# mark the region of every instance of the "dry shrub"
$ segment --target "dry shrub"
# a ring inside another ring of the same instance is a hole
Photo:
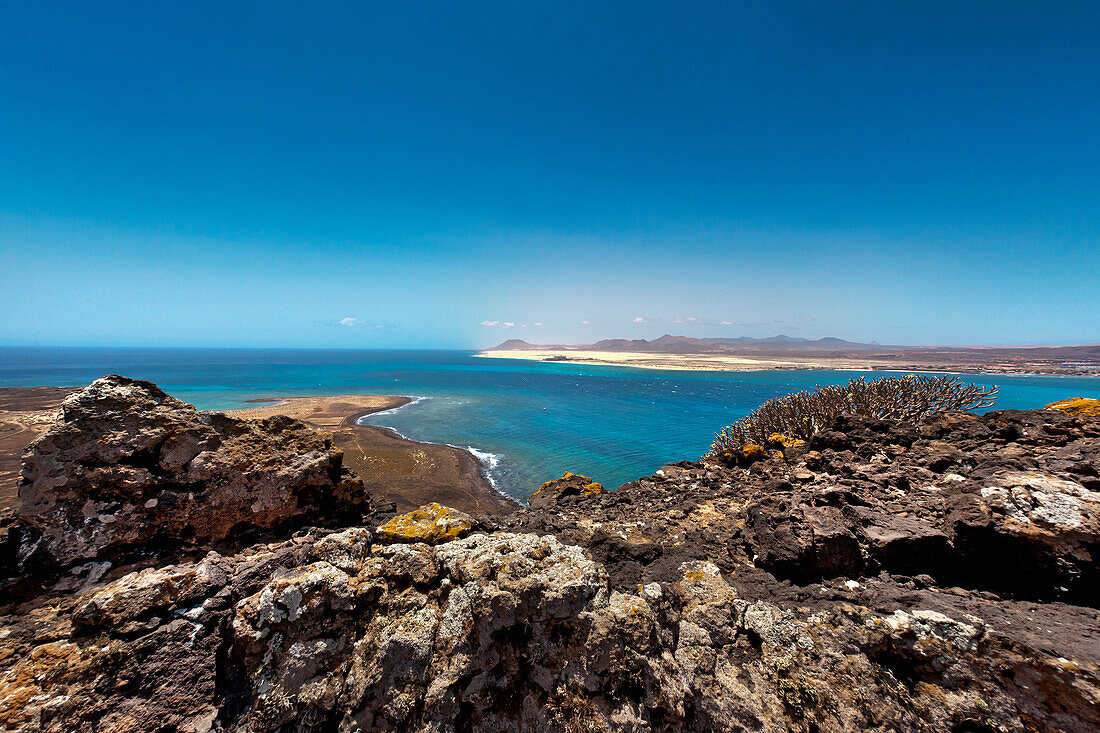
[[[764,445],[775,432],[791,439],[807,440],[842,415],[916,421],[949,412],[991,407],[998,389],[962,383],[956,376],[929,377],[910,374],[904,377],[888,377],[866,382],[864,378],[854,379],[846,385],[819,387],[812,391],[801,392],[770,400],[744,418],[722,430],[717,436],[708,454],[712,456],[739,449],[748,444]]]

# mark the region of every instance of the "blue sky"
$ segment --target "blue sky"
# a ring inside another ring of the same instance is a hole
[[[582,342],[612,336],[792,334],[899,343],[1079,343],[1100,338],[1100,2],[922,2],[500,3],[4,3],[0,8],[0,344],[48,344],[391,347],[477,347],[516,337],[538,342]]]

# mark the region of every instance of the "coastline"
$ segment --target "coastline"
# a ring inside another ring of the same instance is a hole
[[[335,445],[344,451],[344,462],[359,476],[381,510],[392,504],[393,511],[404,512],[434,501],[471,513],[501,515],[519,508],[520,504],[500,493],[487,478],[486,467],[471,451],[455,446],[420,442],[405,437],[387,427],[356,424],[364,416],[402,407],[413,402],[410,397],[386,395],[338,395],[319,397],[257,398],[245,402],[254,406],[223,412],[240,418],[259,419],[279,414],[306,421],[332,434]],[[52,387],[0,388],[0,510],[17,505],[23,450],[56,419],[61,401],[75,389]]]
[[[277,415],[283,415],[302,420],[326,429],[351,424],[360,417],[405,406],[413,400],[409,397],[389,395],[336,395],[332,396],[301,396],[278,398],[255,398],[242,401],[255,406],[224,411],[228,414],[251,419],[260,419]]]
[[[364,486],[379,505],[392,504],[395,512],[405,512],[431,502],[437,502],[470,513],[502,515],[521,507],[518,503],[498,491],[487,477],[487,466],[469,450],[451,445],[414,441],[387,427],[357,424],[362,417],[403,407],[413,402],[413,398],[404,396],[360,395],[338,395],[323,397],[263,398],[271,404],[228,411],[232,416],[258,418],[281,414],[309,422],[331,433],[337,446],[344,451],[344,463],[363,480]]]
[[[912,371],[959,374],[983,374],[1029,376],[1099,376],[1099,369],[1081,370],[1070,368],[1056,361],[1011,359],[981,360],[972,354],[935,352],[927,354],[915,353],[891,355],[865,355],[849,354],[840,356],[818,355],[792,356],[770,354],[746,355],[602,351],[579,349],[509,349],[474,352],[473,357],[509,359],[585,365],[613,366],[655,370],[681,371],[761,371],[802,370],[859,371]],[[923,355],[928,359],[912,358]]]

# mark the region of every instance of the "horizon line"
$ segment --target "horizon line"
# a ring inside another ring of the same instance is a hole
[[[604,340],[643,341],[649,343],[656,339],[609,337],[588,343],[534,343],[518,338],[511,338],[490,346],[451,347],[435,346],[317,346],[265,345],[231,346],[207,344],[87,344],[0,344],[0,349],[141,349],[240,350],[347,351],[482,351],[495,348],[510,341],[518,341],[532,346],[563,347],[590,346]],[[1100,342],[1062,343],[968,344],[880,344],[876,342],[863,342],[847,341],[852,344],[881,346],[882,348],[973,349],[1079,348],[1100,346]],[[751,338],[762,340],[775,337],[683,337],[692,339],[719,338]],[[838,337],[822,337],[818,339],[804,338],[811,343],[827,338],[833,338],[848,341]]]

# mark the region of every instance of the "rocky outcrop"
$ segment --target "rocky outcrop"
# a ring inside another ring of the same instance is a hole
[[[346,524],[370,508],[360,481],[343,473],[340,451],[333,447],[331,437],[300,421],[278,416],[262,420],[240,420],[218,413],[204,413],[164,393],[152,383],[109,374],[63,400],[60,419],[26,449],[16,515],[28,528],[20,549],[23,566],[36,561],[65,566],[110,557],[126,551],[148,553],[158,547],[207,547],[226,540],[244,539],[252,532],[337,517]]]
[[[1018,606],[991,600],[914,589],[902,600],[888,581],[823,585],[800,601],[755,593],[705,559],[682,563],[669,581],[619,591],[611,587],[604,568],[579,547],[534,534],[480,533],[438,545],[374,543],[365,529],[322,535],[313,534],[228,557],[211,554],[199,562],[145,570],[36,608],[25,621],[9,618],[0,683],[0,723],[5,730],[58,731],[234,730],[240,731],[313,730],[718,730],[936,730],[1094,730],[1100,678],[1095,656],[1100,620],[1081,609]],[[1071,623],[1077,645],[1043,633]],[[904,608],[875,608],[876,597]]]
[[[1072,415],[1084,417],[1100,417],[1100,400],[1079,397],[1047,404],[1046,409],[1057,409]]]
[[[918,426],[844,417],[809,443],[764,451],[746,466],[745,459],[674,464],[611,492],[561,501],[538,511],[523,512],[500,524],[513,531],[551,532],[585,547],[607,564],[613,581],[623,586],[671,580],[680,562],[707,557],[729,574],[747,566],[797,584],[886,573],[925,578],[939,585],[956,585],[1027,600],[1060,600],[1100,607],[1100,421],[1051,411],[1000,411],[983,415],[953,414]]]
[[[381,523],[338,530],[309,528],[274,541],[125,566],[96,560],[49,578],[48,589],[0,610],[0,729],[18,731],[744,731],[1092,731],[1100,728],[1100,609],[1095,596],[1100,422],[1055,411],[950,416],[922,425],[843,420],[807,445],[781,445],[723,462],[673,464],[613,492],[586,490],[589,480],[571,475],[545,486],[530,510],[503,517],[470,517],[435,504]]]
[[[475,525],[475,520],[464,513],[435,503],[431,503],[411,512],[395,517],[378,528],[378,535],[383,541],[396,542],[420,542],[428,544],[437,544],[468,535]]]
[[[543,483],[529,498],[528,503],[531,508],[538,509],[555,506],[567,501],[573,497],[583,497],[595,495],[604,492],[601,484],[594,482],[587,476],[566,472],[561,478]]]

